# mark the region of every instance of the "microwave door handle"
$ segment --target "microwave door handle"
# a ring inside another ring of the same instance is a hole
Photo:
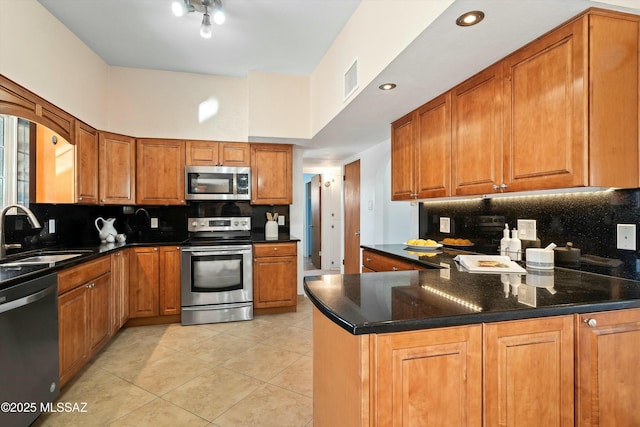
[[[232,193],[233,195],[237,195],[238,194],[237,181],[238,175],[239,174],[235,173],[231,176],[233,176],[233,189]]]

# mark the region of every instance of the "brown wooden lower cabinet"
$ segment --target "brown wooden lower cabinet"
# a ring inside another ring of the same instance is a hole
[[[130,292],[129,301],[130,305],[129,312],[130,318],[148,317],[159,316],[159,251],[158,247],[136,247],[131,249],[130,256]]]
[[[314,426],[491,426],[640,426],[640,412],[635,401],[640,392],[640,373],[637,368],[640,355],[640,308],[589,314],[559,316],[383,334],[352,335],[313,308],[314,367]]]
[[[160,296],[159,300],[160,306],[159,310],[161,315],[179,315],[181,311],[180,286],[180,248],[175,246],[162,246],[160,249],[160,273],[159,277],[160,281]]]
[[[107,343],[112,334],[111,311],[112,313],[111,266],[110,256],[105,256],[95,260],[63,270],[58,275],[59,297],[58,296],[60,379],[60,386],[64,385],[83,367],[85,363]]]
[[[269,313],[291,311],[296,311],[297,305],[297,242],[285,242],[281,243],[261,243],[253,245],[253,283],[254,313]]]
[[[79,287],[68,292],[58,297],[59,355],[60,387],[64,386],[74,374],[78,372],[89,359],[88,342],[89,336],[88,313],[89,309],[88,294],[87,289],[83,287]]]
[[[155,318],[161,316],[180,315],[180,251],[178,246],[161,246],[159,247],[135,247],[131,249],[130,262],[130,272],[129,313],[130,319],[143,318]]]
[[[480,426],[482,421],[482,331],[480,325],[460,327],[443,328],[402,333],[381,334],[373,336],[373,341],[375,366],[372,366],[376,399],[376,414],[373,424],[382,426]]]
[[[576,426],[584,427],[607,426],[640,426],[640,410],[636,399],[640,394],[640,370],[638,369],[640,356],[640,309],[614,311],[575,315],[576,339]]]
[[[424,270],[426,267],[392,257],[385,256],[375,252],[364,249],[362,252],[362,260],[363,264],[362,268],[362,272],[400,271],[409,270]]]
[[[129,318],[129,249],[123,249],[111,255],[112,296],[113,301],[112,306],[112,332],[115,333],[124,325]]]
[[[491,323],[484,325],[484,406],[485,426],[574,426],[574,354],[573,315]]]

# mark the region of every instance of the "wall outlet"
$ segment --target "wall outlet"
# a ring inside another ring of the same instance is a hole
[[[636,250],[636,224],[617,224],[617,248],[625,250]]]
[[[150,227],[153,229],[157,229],[159,225],[158,222],[158,218],[156,217],[151,217],[150,220]]]
[[[520,240],[535,241],[537,237],[536,224],[536,220],[524,220],[518,219],[517,222],[518,235]]]
[[[50,234],[54,234],[56,231],[56,220],[54,219],[49,219],[48,222],[48,231]]]
[[[439,222],[440,233],[450,233],[451,231],[450,222],[450,218],[446,217],[440,217]]]
[[[278,216],[278,225],[285,225],[285,217],[283,216]]]

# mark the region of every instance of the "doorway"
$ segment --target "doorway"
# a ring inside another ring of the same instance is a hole
[[[306,207],[305,224],[305,235],[304,268],[305,274],[311,272],[316,273],[322,269],[322,218],[321,214],[322,208],[321,202],[322,196],[322,187],[321,189],[322,177],[320,174],[304,174]]]
[[[360,160],[357,160],[344,166],[344,224],[344,274],[355,274],[361,272],[360,247]]]
[[[321,201],[322,197],[321,176],[316,174],[311,180],[310,186],[311,218],[310,230],[311,248],[310,256],[312,265],[317,269],[322,269],[322,263],[321,259],[322,249],[321,211],[322,210]]]

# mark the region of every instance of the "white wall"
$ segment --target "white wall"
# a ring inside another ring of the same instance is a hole
[[[327,168],[322,173],[322,199],[321,203],[322,213],[322,270],[340,270],[342,266],[341,246],[343,245],[341,236],[342,236],[343,217],[341,207],[342,197],[342,176],[341,169],[337,167],[335,168]],[[324,185],[327,183],[331,184],[328,186]]]
[[[311,137],[310,116],[310,80],[308,76],[289,75],[259,72],[249,72],[248,78],[249,108],[249,133],[252,137],[301,138],[307,139]]]
[[[248,141],[248,96],[246,79],[240,78],[116,67],[110,67],[107,103],[108,109],[108,131],[139,137],[153,137],[222,140],[227,141]]]
[[[106,111],[105,99],[107,88],[108,65],[35,0],[0,0],[0,73],[73,115],[95,127],[103,128]]]
[[[401,243],[407,240],[418,236],[418,205],[413,206],[410,202],[391,202],[391,176],[390,141],[386,141],[361,153],[357,156],[344,162],[345,165],[359,158],[360,162],[360,201],[361,205],[360,226],[360,244],[384,244]]]
[[[311,125],[313,136],[328,123],[365,87],[430,24],[448,7],[452,4],[453,0],[363,0],[314,71],[311,76]],[[344,99],[343,81],[345,71],[358,59],[358,73],[359,89],[345,101]]]
[[[292,172],[293,180],[292,190],[293,194],[293,202],[290,206],[290,217],[289,221],[290,225],[290,235],[301,239],[303,235],[305,204],[305,191],[302,177],[303,173],[302,168],[302,159],[303,149],[294,146],[293,151],[293,168]],[[297,280],[298,286],[298,295],[304,294],[303,285],[303,256],[298,256]],[[298,254],[302,253],[301,241],[298,244]]]

